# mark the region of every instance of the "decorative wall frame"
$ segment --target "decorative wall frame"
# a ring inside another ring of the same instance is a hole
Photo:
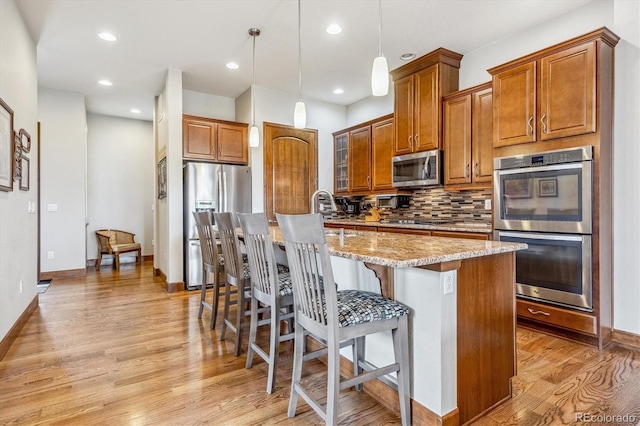
[[[14,148],[13,111],[0,97],[0,191],[13,191],[14,169]]]
[[[30,161],[28,157],[22,155],[21,161],[22,171],[19,183],[19,189],[25,191],[29,191],[30,183]]]
[[[167,173],[166,156],[160,160],[158,164],[158,199],[162,199],[166,198],[167,192]]]
[[[526,178],[514,178],[510,179],[504,179],[504,195],[508,198],[514,199],[531,198],[532,196],[532,189],[533,183],[532,179]]]
[[[541,197],[558,197],[557,178],[550,178],[548,179],[539,179],[538,196]]]

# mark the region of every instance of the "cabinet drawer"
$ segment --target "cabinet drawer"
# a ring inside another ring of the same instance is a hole
[[[427,230],[415,229],[405,228],[383,227],[378,227],[377,231],[380,232],[397,233],[402,234],[423,235],[430,236],[432,231]]]
[[[597,334],[597,324],[596,317],[586,313],[540,304],[534,302],[517,299],[517,316],[547,324],[596,336]]]

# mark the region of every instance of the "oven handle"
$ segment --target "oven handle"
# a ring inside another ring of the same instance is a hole
[[[584,167],[583,163],[591,162],[589,161],[585,161],[583,162],[564,164],[551,165],[535,167],[529,167],[513,169],[503,170],[498,170],[499,175],[507,175],[516,174],[531,173],[547,171],[562,170],[579,169]]]
[[[541,234],[523,231],[524,232],[507,232],[499,231],[499,237],[512,237],[517,238],[534,240],[536,239],[540,240],[563,241],[583,241],[583,236],[579,235],[555,235]]]

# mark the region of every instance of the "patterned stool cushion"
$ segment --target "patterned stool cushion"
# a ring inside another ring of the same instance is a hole
[[[370,322],[400,317],[408,314],[409,310],[406,306],[386,298],[376,293],[359,290],[343,290],[337,292],[337,303],[339,314],[339,326],[343,327]],[[325,314],[327,309],[322,309]]]
[[[283,272],[278,274],[279,286],[279,296],[287,296],[293,294],[292,282],[290,275],[287,268],[287,272]]]
[[[248,258],[247,254],[243,253],[242,256],[243,260],[244,278],[247,279],[250,277],[248,273],[249,269],[248,264]],[[289,273],[289,269],[287,265],[277,264],[277,270],[278,274]],[[218,258],[219,266],[222,270],[225,264],[223,255],[219,253]]]

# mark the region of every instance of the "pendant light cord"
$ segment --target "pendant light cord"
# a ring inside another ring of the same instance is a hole
[[[381,35],[382,15],[382,10],[381,1],[383,0],[379,0],[379,13],[378,32],[379,52],[379,57],[382,56],[381,41]]]
[[[302,99],[301,90],[302,84],[301,61],[301,0],[298,0],[298,50],[299,74],[299,78],[298,97],[301,102]]]
[[[255,33],[252,35],[253,39],[253,51],[252,55],[253,59],[253,73],[252,78],[251,95],[252,105],[251,103],[252,113],[252,126],[255,126],[255,51],[256,35]]]

